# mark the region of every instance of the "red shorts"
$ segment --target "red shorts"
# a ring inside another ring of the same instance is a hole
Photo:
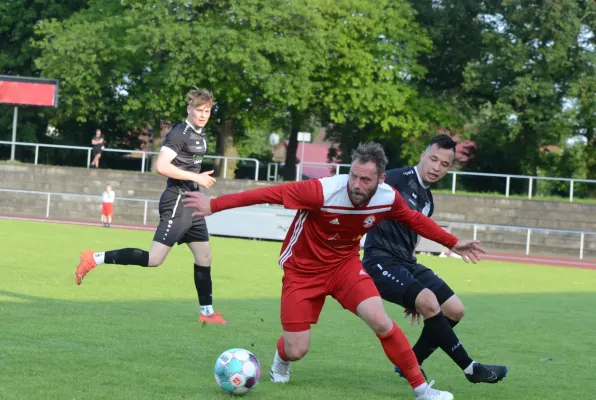
[[[316,275],[305,275],[294,269],[291,264],[284,268],[284,274],[282,282],[281,311],[281,320],[284,331],[291,332],[298,332],[310,329],[310,325],[317,322],[327,296],[330,295],[334,298],[345,308],[355,314],[357,306],[366,299],[380,295],[373,281],[363,268],[361,261],[357,256],[340,266]]]
[[[114,212],[114,210],[113,203],[102,203],[102,216],[113,216]]]

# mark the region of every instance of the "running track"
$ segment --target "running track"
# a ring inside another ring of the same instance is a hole
[[[573,268],[596,270],[596,260],[581,260],[578,258],[572,258],[549,256],[521,255],[501,253],[487,253],[482,259],[518,263],[533,264]],[[77,220],[53,218],[18,216],[0,214],[0,219],[40,222],[67,224],[74,225],[103,227],[102,223],[84,220]],[[151,225],[119,224],[112,224],[112,228],[148,231],[154,231],[157,226]]]

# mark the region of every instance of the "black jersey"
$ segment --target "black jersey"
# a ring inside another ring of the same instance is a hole
[[[182,170],[200,174],[202,161],[207,148],[207,143],[204,129],[196,130],[186,121],[176,125],[167,133],[162,147],[169,149],[176,153],[176,157],[172,160],[172,164]],[[183,191],[196,191],[200,189],[197,182],[168,178],[167,185],[167,190],[178,192]]]
[[[367,233],[364,248],[364,261],[389,258],[407,265],[416,265],[416,258],[414,252],[418,242],[418,234],[411,230],[402,222],[391,220],[384,220]],[[385,182],[399,192],[411,209],[418,211],[429,217],[431,216],[434,210],[434,205],[430,187],[424,187],[415,167],[407,167],[387,171],[387,176]]]
[[[92,146],[93,152],[98,153],[100,153],[104,148],[104,142],[97,144],[93,144],[93,140],[100,140],[104,139],[104,135],[102,134],[100,134],[100,136],[93,135],[92,140]]]

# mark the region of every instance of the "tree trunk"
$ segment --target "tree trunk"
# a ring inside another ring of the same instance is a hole
[[[234,129],[233,120],[227,119],[222,123],[217,140],[217,154],[226,157],[238,157],[238,152],[234,142]],[[227,160],[227,166],[222,159],[214,164],[217,175],[221,178],[224,178],[224,173],[223,169],[225,164],[227,169],[225,172],[225,178],[226,179],[235,179],[235,172],[237,164],[237,160]]]
[[[285,181],[295,181],[296,179],[297,148],[298,142],[298,133],[300,130],[302,122],[301,116],[299,112],[292,108],[290,111],[290,135],[288,145],[286,151],[286,157],[283,176]]]

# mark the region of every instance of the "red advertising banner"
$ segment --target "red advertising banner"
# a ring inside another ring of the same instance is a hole
[[[42,106],[45,107],[57,107],[58,103],[58,81],[49,79],[31,78],[17,77],[0,75],[0,103],[16,105]]]

